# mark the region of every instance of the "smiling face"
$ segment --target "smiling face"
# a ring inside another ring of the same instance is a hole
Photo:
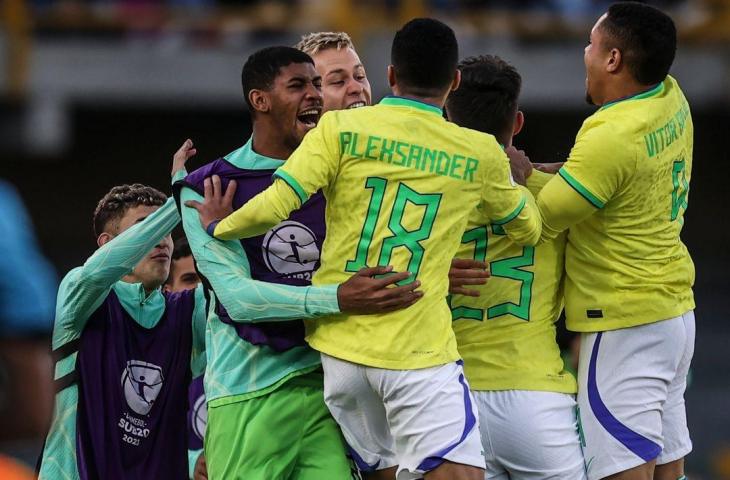
[[[299,145],[307,132],[315,127],[322,113],[321,78],[311,63],[294,63],[281,68],[271,88],[266,92],[269,97],[271,107],[270,112],[273,122],[277,126],[284,144],[293,150]]]
[[[128,276],[131,282],[142,282],[146,288],[151,290],[162,285],[169,276],[171,257],[173,242],[171,236],[167,234],[134,268],[132,274]],[[158,206],[139,205],[128,209],[121,218],[116,225],[116,236],[127,229],[145,219],[160,207]]]
[[[322,78],[322,92],[324,99],[324,111],[339,110],[364,106],[371,104],[371,88],[363,65],[357,53],[351,48],[327,48],[317,52],[312,57],[315,62],[316,68]]]

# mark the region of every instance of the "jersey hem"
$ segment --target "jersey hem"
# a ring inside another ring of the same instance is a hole
[[[317,364],[302,368],[288,373],[271,384],[260,389],[248,392],[220,396],[213,398],[207,400],[207,405],[211,408],[232,404],[266,395],[276,390],[285,383],[293,378],[308,374],[322,367],[318,361]]]
[[[528,383],[501,382],[488,381],[482,382],[467,375],[468,380],[472,391],[513,391],[544,392],[577,395],[577,381],[573,380],[573,385],[557,386],[534,386],[538,382]]]
[[[338,348],[330,348],[327,344],[323,344],[307,336],[306,340],[313,349],[332,357],[352,363],[369,367],[386,369],[391,370],[415,370],[434,367],[447,364],[462,359],[457,350],[452,354],[445,354],[437,358],[432,356],[427,360],[420,362],[407,362],[400,360],[384,360],[380,358],[375,358],[365,355],[359,355],[349,351],[345,352]]]
[[[691,302],[684,303],[679,307],[663,314],[657,319],[636,320],[628,323],[625,319],[619,320],[612,320],[608,321],[604,320],[586,325],[581,325],[585,320],[572,320],[566,319],[566,326],[569,331],[584,333],[592,333],[630,328],[668,320],[682,315],[696,308],[694,300],[689,301]]]

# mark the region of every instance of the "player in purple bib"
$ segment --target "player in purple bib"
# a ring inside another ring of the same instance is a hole
[[[202,288],[176,293],[162,292],[161,287],[169,273],[172,243],[169,233],[179,221],[179,215],[172,200],[153,188],[136,184],[115,187],[100,201],[93,218],[99,248],[85,263],[67,274],[59,289],[53,337],[57,396],[53,422],[44,449],[40,472],[40,478],[101,479],[187,479],[188,475],[186,420],[188,387],[192,373],[203,373],[200,358],[204,351],[205,299]],[[190,372],[194,364],[200,372]]]

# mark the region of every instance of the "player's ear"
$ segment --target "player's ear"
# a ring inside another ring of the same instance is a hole
[[[458,88],[460,84],[461,80],[461,72],[458,68],[455,72],[454,78],[451,85],[450,90],[451,91],[456,91]]]
[[[115,237],[111,234],[107,232],[103,232],[98,236],[97,241],[97,245],[100,247],[107,243]]]
[[[271,107],[269,95],[265,91],[256,89],[252,89],[249,93],[249,101],[255,111],[260,112],[268,112]]]
[[[394,87],[396,83],[396,77],[395,70],[393,65],[388,65],[387,70],[387,75],[389,87]]]
[[[518,110],[515,115],[514,125],[513,129],[513,133],[512,136],[514,136],[518,135],[521,131],[524,125],[524,115],[522,111]]]
[[[609,55],[606,67],[606,71],[609,73],[618,73],[619,68],[622,66],[622,54],[620,50],[616,48],[612,48],[609,53]]]

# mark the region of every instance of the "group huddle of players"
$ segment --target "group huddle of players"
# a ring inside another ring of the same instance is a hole
[[[587,100],[600,108],[584,122],[565,164],[536,165],[511,144],[526,120],[518,105],[522,79],[514,67],[495,55],[459,58],[457,40],[449,26],[432,19],[412,19],[395,34],[387,74],[392,93],[373,106],[366,72],[347,33],[308,33],[296,47],[269,47],[250,55],[242,69],[242,90],[252,118],[253,135],[242,147],[188,174],[184,164],[197,153],[190,139],[173,155],[171,198],[146,185],[115,186],[98,204],[93,219],[99,248],[83,265],[68,272],[59,289],[53,340],[57,404],[39,468],[42,479],[416,479],[683,479],[685,455],[691,451],[683,397],[694,344],[693,264],[680,239],[692,165],[693,129],[687,101],[669,71],[676,51],[676,30],[669,16],[645,4],[623,2],[612,5],[593,27],[585,54]],[[201,285],[162,287],[169,275],[173,244],[169,233],[181,220]],[[564,309],[568,329],[582,333],[577,379],[565,369],[555,337],[555,323]]]

